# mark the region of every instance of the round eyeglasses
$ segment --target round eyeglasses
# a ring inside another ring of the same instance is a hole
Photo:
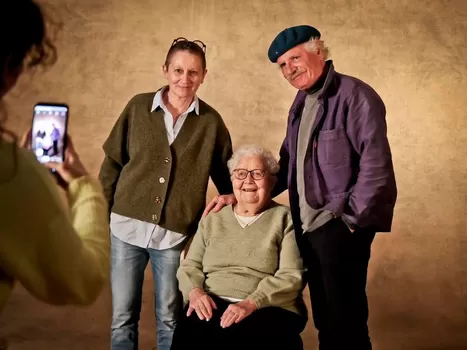
[[[187,44],[184,44],[188,47],[194,44],[201,48],[204,53],[206,53],[206,45],[200,40],[195,40],[191,41],[186,38],[182,37],[180,37],[173,40],[171,47],[178,43],[183,42]]]
[[[260,180],[265,176],[266,172],[265,170],[259,169],[248,170],[246,169],[236,169],[232,171],[236,179],[241,180],[243,180],[247,178],[247,177],[249,173],[253,180]]]

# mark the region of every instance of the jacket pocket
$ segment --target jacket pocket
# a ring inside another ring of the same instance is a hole
[[[325,165],[331,167],[336,167],[349,164],[351,158],[350,145],[345,130],[341,128],[329,130],[323,130],[319,132],[317,142],[317,151],[318,161],[320,165]]]

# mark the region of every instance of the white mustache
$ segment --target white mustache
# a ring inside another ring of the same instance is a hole
[[[299,75],[303,73],[303,71],[299,71],[297,70],[293,72],[290,76],[292,80],[294,79]]]

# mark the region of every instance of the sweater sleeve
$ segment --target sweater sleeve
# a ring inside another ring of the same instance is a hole
[[[276,176],[277,177],[277,181],[273,189],[271,196],[273,198],[277,196],[286,190],[288,183],[287,184],[288,171],[289,153],[287,136],[283,142],[279,154],[280,155],[279,162],[279,171]]]
[[[295,235],[293,228],[292,221],[290,220],[284,232],[284,236],[281,243],[279,255],[279,265],[278,269],[274,275],[263,278],[259,283],[257,288],[248,298],[253,300],[258,308],[269,306],[275,306],[290,303],[300,296],[303,289],[303,273],[304,273],[302,261],[296,242]]]
[[[117,183],[121,172],[124,166],[129,160],[129,146],[128,142],[129,138],[129,120],[132,108],[133,98],[127,105],[117,120],[103,146],[105,156],[99,172],[99,179],[102,185],[105,197],[107,201],[109,211],[111,210],[113,203],[113,199]]]
[[[233,190],[227,163],[233,154],[231,138],[228,130],[221,118],[217,134],[215,150],[213,156],[210,176],[217,189],[219,194],[228,194],[233,193]]]
[[[204,289],[205,276],[202,263],[206,247],[206,242],[205,238],[207,230],[205,228],[205,222],[207,218],[201,220],[197,231],[194,236],[186,257],[181,263],[177,272],[177,276],[179,283],[179,288],[182,293],[185,303],[189,300],[188,296],[191,290],[195,288],[199,288]]]
[[[107,206],[100,183],[88,176],[73,180],[69,185],[67,195],[71,212],[66,211],[53,178],[44,167],[31,159],[24,163],[20,152],[20,167],[18,173],[12,181],[1,186],[1,191],[5,196],[2,200],[2,209],[3,223],[0,238],[0,265],[5,274],[18,281],[34,296],[47,303],[59,305],[67,304],[88,305],[95,301],[109,275],[109,237],[108,222],[106,217]]]
[[[387,136],[386,111],[384,103],[372,88],[361,88],[356,90],[350,99],[346,129],[348,137],[353,147],[359,155],[358,174],[350,195],[348,203],[344,211],[344,221],[362,228],[372,226],[382,213],[392,213],[397,197],[397,187],[395,179],[391,150]]]

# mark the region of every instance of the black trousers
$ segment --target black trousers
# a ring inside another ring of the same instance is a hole
[[[53,141],[53,146],[54,156],[58,155],[59,154],[58,145],[58,141]]]
[[[276,307],[267,307],[257,310],[240,322],[224,329],[220,325],[220,320],[224,312],[231,303],[211,295],[217,307],[210,321],[200,320],[194,311],[189,318],[184,316],[177,326],[174,333],[171,350],[228,350],[239,349],[256,350],[260,349],[277,350],[303,350],[303,345],[300,335],[305,326],[306,320],[295,313]]]
[[[368,350],[372,349],[367,323],[368,319],[368,305],[366,291],[367,273],[372,241],[375,235],[374,231],[363,229],[357,229],[352,233],[340,218],[335,218],[313,232],[307,232],[301,237],[300,246],[305,264],[308,268],[306,277],[309,287],[314,323],[319,335],[319,350],[340,350],[347,349]]]

